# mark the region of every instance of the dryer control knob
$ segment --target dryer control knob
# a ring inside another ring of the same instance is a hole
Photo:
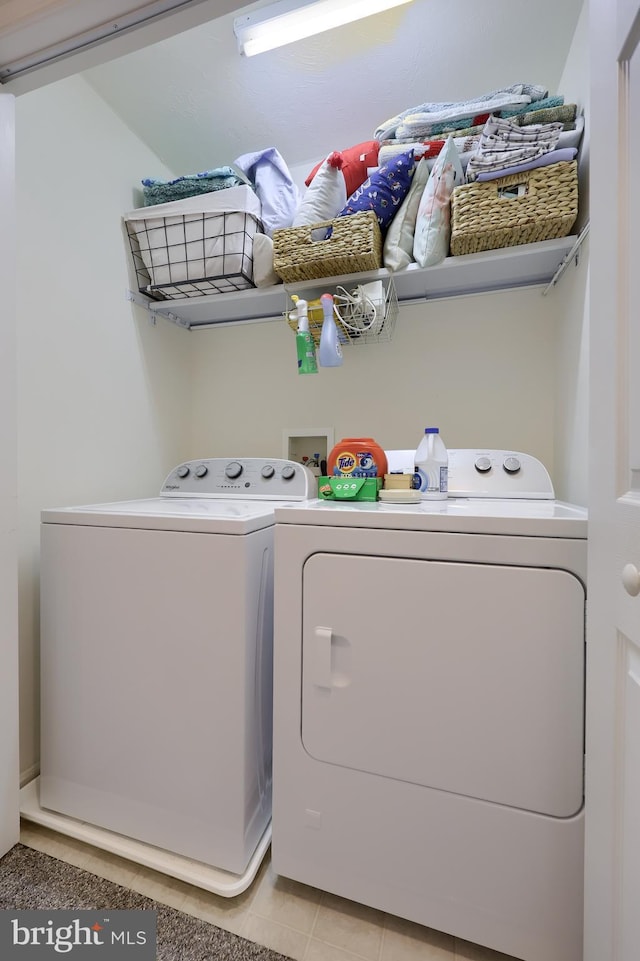
[[[190,472],[190,468],[185,465],[179,466],[176,472],[178,477],[182,479],[186,478]]]
[[[503,467],[506,472],[510,474],[514,474],[519,472],[521,468],[521,463],[517,457],[511,456],[504,459]]]
[[[288,481],[292,479],[295,475],[295,468],[287,464],[282,470],[282,476],[283,480]]]
[[[227,478],[232,479],[238,478],[242,474],[243,468],[241,464],[237,462],[230,462],[225,469],[225,474]]]
[[[269,479],[273,477],[275,473],[275,468],[271,465],[265,465],[261,471],[261,476],[266,479]]]
[[[487,473],[491,468],[491,459],[487,456],[479,456],[476,460],[474,465],[477,471],[481,473]]]
[[[195,473],[196,477],[201,478],[205,477],[208,473],[208,468],[205,464],[201,464],[195,469]]]

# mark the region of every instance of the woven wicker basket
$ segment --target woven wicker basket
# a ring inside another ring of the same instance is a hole
[[[378,221],[374,211],[363,211],[351,215],[300,227],[283,228],[273,231],[274,257],[274,271],[286,283],[290,283],[377,269],[382,265],[382,240]],[[326,230],[332,228],[330,236],[325,238]]]
[[[577,161],[558,163],[486,182],[463,185],[453,190],[452,199],[452,224],[450,248],[451,254],[458,255],[564,237],[570,233],[578,212]]]

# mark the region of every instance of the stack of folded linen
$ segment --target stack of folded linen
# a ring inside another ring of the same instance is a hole
[[[488,118],[508,119],[514,127],[525,127],[556,123],[560,125],[560,135],[556,145],[557,149],[578,148],[584,127],[584,118],[577,115],[577,104],[565,104],[563,95],[551,95],[543,86],[523,83],[501,88],[466,101],[446,103],[427,103],[407,109],[379,126],[374,134],[380,143],[380,163],[412,147],[417,160],[426,156],[430,169],[449,135],[453,136],[464,171],[473,155],[477,153]]]
[[[173,202],[230,187],[239,186],[248,182],[228,165],[194,174],[189,174],[169,180],[146,178],[142,180],[144,200],[146,206]]]
[[[486,122],[477,147],[467,163],[466,172],[467,181],[493,179],[555,163],[573,160],[578,152],[576,147],[557,148],[564,125],[559,122],[521,126],[510,120],[491,116]]]
[[[517,113],[530,108],[532,103],[545,107],[555,105],[547,102],[548,91],[541,86],[528,84],[515,84],[465,101],[444,103],[427,103],[407,109],[379,126],[374,133],[377,140],[417,140],[470,127],[485,122],[489,115],[504,111]]]
[[[387,162],[391,158],[407,151],[413,149],[416,162],[425,157],[430,170],[433,163],[444,147],[447,138],[441,139],[405,142],[392,140],[381,141],[377,160],[380,165]],[[477,136],[453,136],[453,141],[460,157],[464,169],[468,160],[479,144],[481,127]]]

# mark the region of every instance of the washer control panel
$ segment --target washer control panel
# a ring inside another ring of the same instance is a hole
[[[160,491],[160,496],[201,497],[246,499],[301,500],[315,497],[317,493],[317,480],[309,469],[296,462],[283,459],[245,458],[206,458],[182,463],[173,469],[165,480]]]

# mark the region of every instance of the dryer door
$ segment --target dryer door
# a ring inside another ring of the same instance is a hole
[[[569,817],[582,807],[583,789],[584,588],[577,578],[564,570],[319,553],[305,561],[303,581],[302,739],[307,753],[320,761],[558,817]]]

